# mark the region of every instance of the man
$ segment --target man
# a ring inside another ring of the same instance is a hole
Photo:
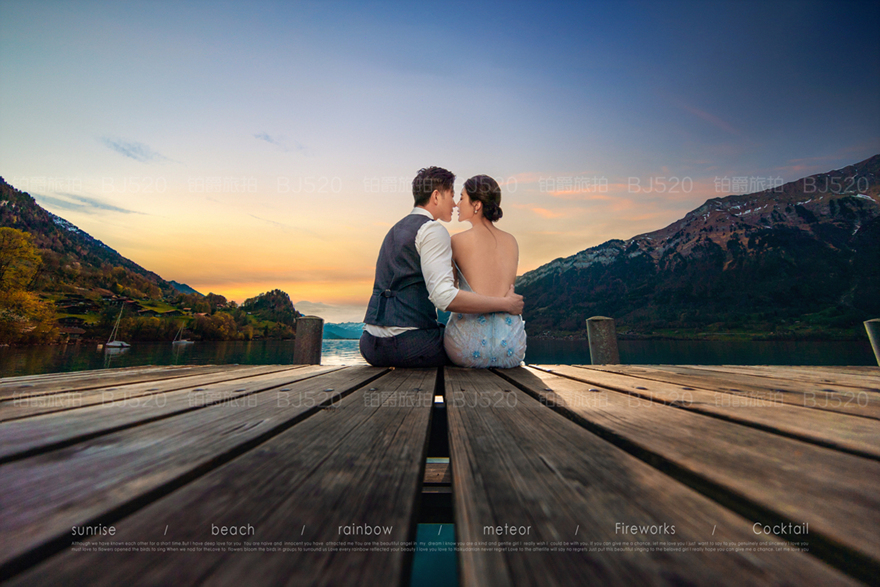
[[[457,289],[453,281],[451,243],[448,231],[438,221],[450,222],[454,205],[454,174],[440,167],[428,167],[420,170],[413,182],[414,209],[388,232],[380,250],[372,293],[364,321],[365,329],[360,340],[360,352],[373,366],[421,367],[443,366],[448,363],[443,344],[443,326],[437,322],[436,309],[471,314],[494,312],[522,313],[524,299],[511,289],[504,297],[491,297]]]

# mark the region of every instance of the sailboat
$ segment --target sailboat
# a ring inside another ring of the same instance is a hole
[[[193,341],[186,339],[181,338],[184,327],[184,324],[182,324],[172,343],[174,345],[183,345],[192,344]]]
[[[118,317],[107,343],[105,345],[105,350],[116,349],[122,349],[130,347],[128,343],[114,339],[117,335],[123,311],[124,311],[124,305],[120,308],[120,312]]]

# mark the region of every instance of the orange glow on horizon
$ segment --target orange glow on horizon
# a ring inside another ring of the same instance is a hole
[[[308,282],[291,283],[271,282],[233,283],[187,283],[202,294],[212,293],[219,294],[239,304],[258,295],[278,288],[288,294],[293,302],[304,300],[335,305],[362,305],[366,307],[372,288],[372,279],[368,282],[358,281],[346,283]]]

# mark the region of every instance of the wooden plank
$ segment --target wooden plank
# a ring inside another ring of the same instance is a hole
[[[432,463],[428,462],[426,467],[424,479],[424,483],[434,485],[451,484],[451,468],[449,463]]]
[[[654,401],[752,426],[767,431],[874,459],[880,458],[880,424],[875,420],[805,408],[772,401],[738,397],[728,393],[714,392],[696,389],[684,390],[682,386],[571,366],[552,365],[535,367],[588,383],[641,398],[645,401]]]
[[[22,389],[5,394],[0,401],[9,401],[9,399],[48,396],[71,392],[137,384],[137,383],[167,380],[204,375],[224,371],[242,369],[252,369],[259,366],[221,365],[209,365],[188,368],[174,367],[158,367],[118,374],[105,374],[102,369],[87,371],[74,374],[61,374],[52,381],[47,381],[33,385],[17,386]],[[14,390],[16,386],[8,386]]]
[[[199,386],[147,397],[129,398],[117,396],[114,401],[73,410],[43,415],[0,423],[0,463],[71,445],[78,441],[117,431],[148,422],[164,419],[174,415],[200,409],[207,405],[227,402],[236,398],[245,398],[254,393],[279,387],[323,373],[341,369],[333,366],[322,367],[312,366],[256,376],[240,381],[222,382],[203,387]]]
[[[858,565],[880,572],[880,503],[880,462],[839,452],[657,403],[631,402],[627,396],[603,389],[591,392],[588,384],[533,369],[520,368],[500,371],[500,375],[548,405],[647,462],[653,462],[717,500],[734,505],[741,514],[771,515],[794,524],[808,523],[813,552],[819,538],[830,559],[836,559],[835,566]]]
[[[48,375],[41,379],[23,381],[18,378],[3,379],[0,383],[0,399],[12,399],[18,397],[26,397],[89,389],[149,381],[155,381],[220,371],[229,368],[229,366],[207,365],[209,366],[177,366],[147,367],[119,372],[103,369]]]
[[[284,396],[276,391],[258,393],[246,399],[213,406],[82,442],[73,446],[0,466],[0,508],[5,514],[0,520],[0,575],[20,565],[30,552],[41,553],[48,548],[70,543],[72,526],[91,526],[91,521],[107,515],[121,516],[226,462],[279,433],[355,388],[387,371],[371,367],[352,367],[296,383]]]
[[[671,550],[686,544],[711,541],[756,543],[762,546],[783,545],[782,541],[752,532],[753,521],[746,520],[559,415],[495,375],[482,371],[447,368],[445,377],[457,538],[460,543],[499,547],[504,543],[518,547],[520,551],[496,552],[465,550],[459,556],[462,585],[604,585],[681,584],[696,585],[791,584],[818,585],[856,583],[835,569],[801,552],[678,552]],[[548,544],[580,543],[586,547],[574,552],[543,552],[528,543]],[[631,546],[632,552],[590,552],[588,546],[594,544]],[[663,552],[637,550],[645,542],[659,544]],[[657,528],[630,533],[619,530],[632,525]],[[503,528],[517,527],[516,535]]]
[[[339,402],[334,409],[323,410],[199,479],[114,524],[117,540],[165,543],[213,541],[221,545],[242,541],[251,545],[269,542],[372,544],[378,546],[414,540],[418,498],[425,460],[436,369],[396,370]],[[229,554],[224,552],[87,553],[63,552],[12,581],[12,586],[40,581],[56,584],[127,585],[398,585],[407,583],[409,554],[403,548],[388,548],[383,552],[343,552],[331,545],[323,552],[264,552],[258,545],[255,552]],[[243,539],[212,534],[212,525],[254,528],[254,534]],[[391,528],[388,534],[347,536],[341,528],[367,527]]]
[[[799,366],[768,366],[764,365],[748,366],[722,365],[717,366],[701,365],[682,365],[681,367],[698,370],[707,370],[716,372],[741,373],[775,379],[782,376],[785,380],[824,384],[834,384],[840,386],[850,387],[866,391],[880,392],[880,368],[870,368],[866,371],[854,373],[849,368],[843,367]]]
[[[27,375],[21,375],[5,377],[0,378],[0,382],[5,383],[11,383],[29,381],[45,381],[55,379],[61,377],[67,377],[80,374],[85,374],[95,370],[89,370],[43,373]],[[182,369],[192,367],[187,365],[159,366],[155,365],[137,365],[125,367],[116,367],[96,369],[109,374],[140,371],[152,369],[159,369],[171,367]]]
[[[880,367],[876,366],[850,366],[842,365],[838,366],[820,365],[786,365],[782,368],[802,370],[809,373],[820,372],[830,373],[836,375],[841,374],[858,378],[867,377],[875,377],[880,375]],[[733,368],[738,368],[757,369],[771,372],[779,367],[779,365],[682,365],[695,368],[718,368],[722,369]]]
[[[746,373],[700,370],[677,366],[663,367],[625,365],[577,366],[585,369],[601,371],[708,390],[722,392],[741,397],[750,397],[804,407],[876,419],[880,419],[880,394],[873,391],[824,383],[815,380],[809,382],[757,376]],[[781,374],[788,372],[780,369]]]
[[[880,374],[876,377],[848,375],[842,372],[804,367],[777,366],[773,367],[751,366],[713,366],[661,365],[654,367],[659,370],[696,376],[703,375],[719,377],[726,377],[731,380],[743,381],[759,386],[771,386],[777,384],[798,384],[806,391],[824,391],[840,393],[864,392],[876,397],[880,397]],[[606,366],[586,366],[601,368]]]
[[[279,365],[243,366],[219,367],[209,371],[180,377],[166,378],[121,384],[115,384],[68,392],[60,392],[0,400],[0,422],[89,406],[123,400],[130,400],[181,389],[190,389],[227,381],[241,380],[253,376],[296,369],[303,366]]]

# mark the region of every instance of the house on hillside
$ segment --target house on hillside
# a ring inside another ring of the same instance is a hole
[[[77,341],[81,339],[82,335],[86,333],[86,330],[78,327],[63,327],[59,329],[61,336],[61,342],[64,343],[71,341]]]
[[[56,321],[60,326],[70,328],[77,328],[85,324],[85,320],[79,317],[67,316],[67,317],[60,318]],[[64,328],[62,328],[63,333]]]

